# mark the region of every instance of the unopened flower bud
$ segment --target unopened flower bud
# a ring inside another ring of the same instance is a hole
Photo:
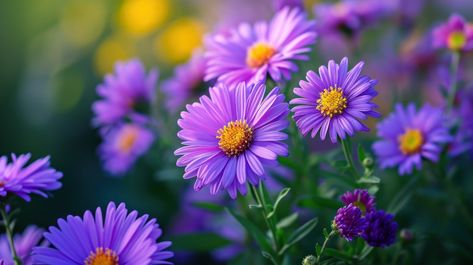
[[[316,257],[312,255],[309,255],[305,257],[302,262],[302,265],[315,265],[316,263]]]

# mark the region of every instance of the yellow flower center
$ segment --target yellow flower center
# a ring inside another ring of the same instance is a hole
[[[253,139],[254,134],[252,128],[251,129],[245,120],[239,120],[235,121],[231,121],[226,125],[222,128],[218,130],[216,138],[219,139],[219,147],[224,151],[226,155],[230,157],[239,155],[249,148]]]
[[[260,42],[258,42],[250,47],[247,52],[246,62],[248,66],[252,68],[256,68],[260,67],[265,64],[268,63],[272,56],[275,54],[276,50],[272,47],[267,44]]]
[[[346,109],[347,105],[347,100],[344,96],[341,88],[330,87],[329,89],[324,89],[320,94],[320,98],[316,102],[317,104],[316,109],[320,111],[323,116],[328,116],[332,117],[341,114]]]
[[[414,129],[407,129],[406,132],[398,137],[399,147],[402,153],[406,155],[414,154],[415,153],[419,152],[424,142],[423,136],[420,130]]]
[[[84,262],[85,265],[118,265],[119,263],[119,258],[115,252],[107,248],[105,249],[100,247],[95,250],[95,252],[91,252],[91,253]]]
[[[452,32],[449,36],[447,42],[449,49],[454,50],[461,50],[466,44],[466,37],[464,33],[463,32],[455,31],[457,32]]]
[[[137,128],[131,126],[129,127],[125,127],[124,126],[123,131],[119,137],[117,145],[119,150],[123,153],[127,153],[131,150],[135,143],[138,138],[139,133]]]

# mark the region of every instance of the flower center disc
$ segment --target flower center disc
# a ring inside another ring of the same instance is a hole
[[[267,44],[259,42],[250,47],[247,52],[246,62],[248,66],[252,68],[256,68],[260,67],[265,64],[268,63],[272,56],[275,54],[276,50],[272,47]]]
[[[343,113],[347,106],[347,99],[343,96],[343,92],[341,88],[330,87],[329,89],[324,89],[320,94],[320,98],[316,102],[317,104],[316,109],[319,110],[322,115],[332,117]]]
[[[91,252],[90,256],[84,261],[85,265],[119,265],[119,259],[116,253],[113,251],[107,248],[104,251],[104,249],[100,247],[101,248],[97,248],[95,252]]]
[[[400,151],[404,154],[407,155],[413,154],[419,152],[422,146],[424,141],[423,136],[420,130],[414,129],[407,129],[406,132],[398,137]]]
[[[216,138],[219,139],[219,144],[220,149],[224,151],[226,155],[230,157],[239,155],[249,148],[253,139],[253,131],[246,122],[245,120],[239,120],[235,121],[231,121],[226,125],[222,128],[218,130]]]
[[[138,131],[136,128],[132,127],[125,127],[123,132],[122,133],[119,137],[117,145],[118,145],[118,149],[123,153],[127,153],[131,150],[135,143],[138,137]]]
[[[462,32],[457,32],[452,32],[449,36],[447,41],[448,47],[452,50],[461,50],[466,44],[466,37],[464,33]]]

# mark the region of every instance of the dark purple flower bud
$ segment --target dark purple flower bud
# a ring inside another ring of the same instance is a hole
[[[338,210],[333,222],[332,227],[337,232],[348,241],[352,240],[356,237],[361,235],[364,230],[366,226],[366,222],[364,217],[362,217],[362,211],[356,206],[352,204],[343,207]]]
[[[365,218],[367,226],[362,235],[363,239],[372,247],[386,247],[394,243],[396,239],[396,235],[398,227],[398,224],[394,220],[393,215],[386,213],[382,210],[379,210],[368,213]]]

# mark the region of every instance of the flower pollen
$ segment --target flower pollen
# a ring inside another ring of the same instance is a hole
[[[459,50],[463,49],[466,44],[467,40],[467,39],[464,32],[458,31],[454,31],[456,32],[452,32],[448,37],[447,42],[449,49],[454,50]]]
[[[84,262],[85,265],[118,265],[119,263],[119,258],[117,254],[113,251],[107,248],[104,251],[104,248],[100,247],[98,248],[97,248],[95,252],[91,252],[91,253]]]
[[[267,44],[260,42],[253,44],[248,50],[247,53],[246,62],[249,67],[254,68],[258,68],[269,62],[269,61],[275,53],[276,51],[274,48]]]
[[[218,144],[221,150],[223,150],[228,157],[237,156],[247,150],[251,144],[254,136],[253,129],[249,127],[245,120],[239,120],[235,121],[231,121],[226,125],[222,128],[218,130],[216,138],[220,140]]]
[[[416,129],[407,129],[406,132],[398,137],[399,147],[401,151],[404,155],[410,155],[419,152],[424,142],[423,136],[420,130]]]
[[[129,153],[130,151],[133,147],[138,138],[139,132],[137,128],[135,127],[125,127],[123,132],[118,139],[118,149],[123,153]]]
[[[347,106],[347,101],[346,97],[344,97],[342,89],[338,88],[331,87],[328,89],[324,89],[320,94],[320,98],[316,102],[317,104],[316,109],[319,110],[322,115],[332,117],[343,113]]]

